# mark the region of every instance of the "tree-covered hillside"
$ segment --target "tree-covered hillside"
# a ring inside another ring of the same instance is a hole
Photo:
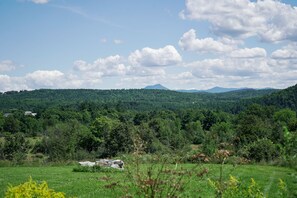
[[[229,107],[241,99],[247,99],[262,96],[276,92],[278,91],[273,89],[261,90],[243,90],[217,94],[207,93],[184,93],[166,90],[150,90],[142,89],[120,90],[101,90],[79,89],[62,89],[58,90],[42,89],[41,90],[25,91],[15,92],[15,91],[3,93],[0,96],[0,110],[5,111],[13,109],[30,110],[34,110],[42,108],[65,105],[74,105],[86,102],[92,102],[98,105],[103,105],[114,106],[118,108],[141,110],[161,109],[195,108],[219,109],[228,110],[233,108]]]
[[[260,103],[263,104],[268,105],[272,105],[277,106],[283,108],[290,108],[296,111],[297,111],[297,83],[296,85],[272,94],[268,96],[263,97]]]
[[[90,159],[116,156],[120,154],[133,152],[135,141],[141,141],[145,145],[144,152],[149,154],[162,153],[186,153],[185,157],[187,161],[199,161],[201,154],[216,163],[216,153],[222,150],[227,150],[235,159],[246,162],[250,160],[256,162],[278,160],[282,163],[296,166],[295,155],[297,151],[297,122],[296,111],[289,109],[296,107],[296,86],[281,91],[271,90],[243,90],[219,94],[203,93],[183,93],[165,90],[43,90],[1,93],[0,100],[0,160],[7,160],[19,162],[30,159],[56,161]],[[197,150],[191,150],[190,145],[197,145]],[[27,138],[33,138],[34,141],[28,142]],[[32,111],[38,115],[30,113],[25,111]]]

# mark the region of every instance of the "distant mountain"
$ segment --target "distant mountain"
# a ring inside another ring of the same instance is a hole
[[[156,85],[151,85],[144,87],[144,89],[148,89],[159,90],[169,90],[169,89],[160,84],[154,84]]]
[[[232,91],[236,91],[248,89],[250,88],[228,88],[218,87],[214,87],[209,89],[203,90],[190,89],[188,90],[175,90],[179,92],[194,93],[204,92],[211,93],[223,93]]]
[[[199,93],[203,92],[210,93],[223,93],[236,91],[251,90],[274,90],[273,88],[269,88],[257,89],[243,87],[241,88],[229,88],[219,87],[217,86],[212,88],[204,90],[190,89],[186,89],[174,90],[174,91],[186,93]],[[167,88],[160,84],[155,84],[157,85],[152,85],[144,87],[144,89],[164,90],[171,90]]]
[[[206,90],[205,91],[209,93],[221,93],[233,91],[245,89],[247,88],[229,88],[217,87],[213,87],[213,88]]]

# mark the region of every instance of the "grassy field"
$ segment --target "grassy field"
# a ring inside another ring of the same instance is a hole
[[[127,171],[115,172],[101,172],[97,173],[83,172],[72,172],[74,166],[62,166],[58,167],[0,167],[0,197],[4,197],[8,184],[17,185],[26,181],[27,181],[30,176],[37,181],[47,181],[50,188],[59,191],[65,192],[67,196],[86,197],[121,197],[126,194],[127,186],[130,183],[126,176]],[[261,187],[267,197],[277,197],[278,181],[281,178],[286,182],[289,190],[293,197],[297,197],[297,174],[294,170],[286,168],[267,166],[249,165],[239,166],[235,168],[230,165],[224,165],[224,177],[227,178],[230,174],[237,177],[241,181],[249,183],[250,178],[254,178]],[[202,165],[196,169],[192,176],[188,176],[183,179],[189,181],[186,187],[184,197],[214,197],[214,191],[209,185],[207,180],[208,178],[217,179],[219,174],[219,165],[211,165]],[[204,168],[208,168],[209,172],[201,178],[197,176],[197,173]],[[188,164],[180,165],[185,169],[191,169],[194,165]],[[175,169],[173,165],[171,169]]]

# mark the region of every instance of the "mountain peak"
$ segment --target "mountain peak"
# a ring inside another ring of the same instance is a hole
[[[149,89],[164,90],[169,90],[169,89],[160,84],[156,84],[154,85],[150,85],[143,88],[145,89]]]

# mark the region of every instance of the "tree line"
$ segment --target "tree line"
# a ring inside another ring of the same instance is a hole
[[[36,116],[25,115],[23,110],[14,109],[8,114],[0,113],[0,159],[20,162],[30,159],[41,159],[47,161],[59,161],[91,159],[116,156],[121,154],[133,152],[135,139],[140,138],[145,144],[145,152],[150,154],[161,153],[182,153],[190,156],[187,160],[193,160],[196,153],[202,153],[211,158],[217,151],[222,149],[227,150],[236,157],[256,162],[265,161],[281,161],[290,163],[295,161],[297,150],[297,123],[296,112],[288,108],[279,108],[275,106],[265,106],[257,104],[250,105],[238,113],[202,108],[155,109],[147,110],[143,109],[139,110],[123,108],[118,106],[110,106],[105,104],[90,102],[83,102],[75,105],[61,105],[53,107],[35,109]],[[193,150],[193,145],[197,145],[197,149]]]

